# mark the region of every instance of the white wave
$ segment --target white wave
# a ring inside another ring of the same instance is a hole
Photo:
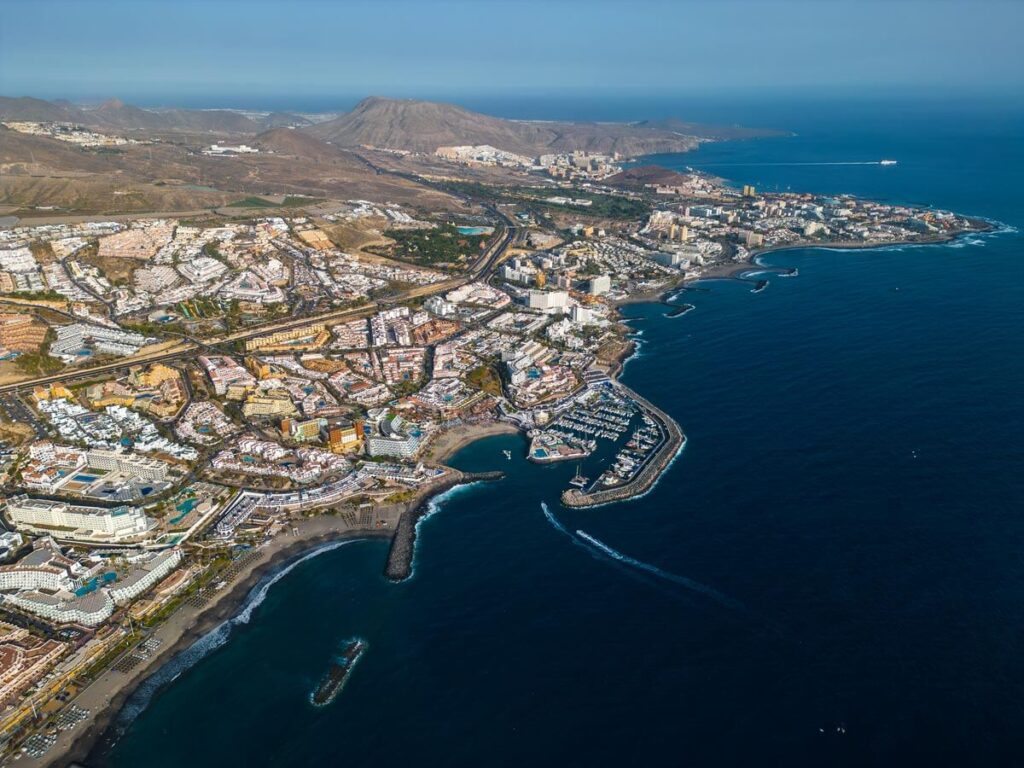
[[[744,605],[709,586],[683,576],[668,572],[652,564],[635,559],[616,550],[584,531],[577,529],[576,534],[604,554],[622,563],[644,571],[653,575],[709,597],[723,605],[739,610],[746,610]]]
[[[632,361],[643,357],[642,347],[644,343],[642,339],[633,339],[634,343],[634,348],[632,353],[628,357],[623,360],[622,365],[623,371],[627,364]]]
[[[272,586],[277,583],[301,564],[326,552],[335,550],[354,542],[351,540],[337,542],[329,543],[310,551],[278,571],[266,581],[262,582],[250,594],[246,600],[242,609],[236,616],[229,620],[233,625],[248,624],[254,612],[265,600]]]
[[[185,672],[217,649],[225,645],[235,627],[249,623],[255,610],[263,603],[272,587],[301,564],[324,553],[354,543],[359,540],[327,543],[312,550],[263,580],[249,593],[240,611],[233,617],[219,624],[176,655],[141,683],[128,699],[118,715],[117,732],[121,733],[147,708],[158,691],[176,680]]]
[[[809,162],[761,162],[739,163],[697,163],[693,165],[696,167],[780,167],[803,166],[881,166],[881,161],[813,161]]]
[[[684,316],[690,312],[696,309],[695,305],[687,303],[679,305],[673,305],[677,308],[671,313],[665,313],[663,316],[669,319],[677,319]]]
[[[443,508],[444,503],[468,491],[475,486],[480,485],[480,480],[467,483],[456,485],[430,499],[427,504],[427,511],[420,516],[415,525],[416,537],[418,539],[421,527],[424,522],[438,513]],[[414,545],[413,556],[408,579],[414,577],[419,548]]]
[[[427,510],[417,521],[416,525],[417,535],[421,526],[424,521],[438,513],[442,508],[444,503],[468,491],[474,487],[481,484],[479,480],[472,482],[456,485],[443,492],[433,497],[428,501]]]

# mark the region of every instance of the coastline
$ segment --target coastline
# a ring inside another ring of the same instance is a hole
[[[669,415],[623,384],[616,384],[659,424],[664,434],[664,440],[655,453],[633,478],[623,485],[617,487],[585,493],[576,489],[569,489],[562,492],[561,501],[564,506],[575,508],[595,507],[619,501],[625,501],[641,497],[653,488],[662,474],[686,443],[686,437],[678,423]]]
[[[518,428],[506,422],[495,421],[491,422],[466,423],[447,429],[431,442],[423,456],[423,462],[443,465],[450,457],[463,448],[479,440],[489,437],[502,434],[515,434],[521,432]]]
[[[419,503],[411,506],[401,515],[391,542],[384,570],[384,576],[389,580],[396,583],[404,581],[411,577],[413,571],[418,523],[431,512],[431,500],[457,487],[479,482],[492,482],[504,478],[504,472],[464,473],[452,470],[450,475]]]
[[[431,499],[459,485],[497,479],[501,474],[469,475],[451,469],[442,481],[422,490],[409,502],[380,508],[380,516],[393,524],[387,528],[352,528],[341,517],[325,513],[292,522],[294,532],[281,534],[260,547],[258,557],[244,566],[227,589],[214,595],[210,602],[200,609],[184,604],[150,634],[162,640],[160,649],[125,674],[109,668],[77,695],[74,702],[89,712],[88,716],[74,728],[61,732],[53,747],[41,758],[22,757],[17,764],[26,768],[52,768],[72,764],[93,765],[112,746],[118,713],[132,695],[165,665],[223,623],[235,617],[260,582],[320,545],[342,541],[374,538],[393,540],[386,564],[395,563],[397,573],[411,574],[416,524],[428,511]],[[459,450],[481,439],[500,434],[519,433],[518,428],[503,422],[461,424],[444,433],[430,446],[425,458],[440,465]],[[404,542],[403,548],[395,550],[395,540]]]
[[[697,276],[679,276],[658,287],[643,292],[633,293],[626,298],[614,302],[616,307],[645,303],[660,303],[675,307],[666,300],[684,286],[706,280],[737,279],[760,267],[756,259],[764,255],[792,250],[874,250],[894,248],[939,245],[953,242],[962,237],[973,234],[986,234],[996,231],[996,226],[990,221],[979,219],[970,219],[978,227],[924,239],[871,243],[856,241],[839,241],[831,242],[811,241],[770,246],[751,250],[744,261],[718,264]],[[783,268],[762,267],[766,271],[778,271]]]
[[[262,580],[319,545],[338,541],[388,537],[392,531],[349,528],[341,517],[321,516],[296,522],[296,533],[278,537],[264,545],[260,556],[243,567],[231,588],[215,595],[211,602],[201,608],[184,605],[150,634],[163,642],[158,650],[127,673],[122,673],[109,668],[75,698],[74,702],[89,710],[89,715],[78,727],[62,732],[53,747],[41,758],[18,763],[23,766],[53,767],[75,762],[90,766],[110,743],[111,730],[123,705],[138,688],[167,663],[217,627],[237,615],[253,590]]]
[[[233,584],[201,609],[183,606],[151,633],[164,641],[156,653],[125,674],[108,669],[76,697],[75,702],[89,710],[89,716],[76,728],[63,732],[44,758],[20,758],[19,766],[55,766],[78,762],[90,766],[111,744],[112,730],[123,705],[135,691],[169,661],[224,622],[237,615],[254,588],[268,576],[319,545],[338,541],[367,538],[391,539],[385,575],[398,582],[411,575],[417,524],[428,511],[431,499],[461,484],[497,479],[502,473],[488,473],[478,476],[450,470],[450,474],[403,505],[390,505],[398,524],[388,529],[349,528],[340,517],[324,514],[295,522],[296,534],[283,534],[261,546],[260,556],[242,568]],[[985,228],[966,230],[935,239],[867,244],[846,242],[789,244],[751,251],[744,262],[720,265],[699,276],[676,280],[646,293],[633,295],[615,305],[665,301],[684,284],[712,279],[738,279],[758,266],[756,259],[766,254],[786,250],[811,249],[860,250],[949,243],[964,235],[988,232],[995,228],[986,224]],[[614,380],[662,421],[668,438],[656,456],[628,485],[602,492],[591,502],[566,504],[575,507],[588,507],[639,497],[650,491],[687,439],[673,419],[618,381],[625,360],[634,352],[635,342],[627,344],[609,372]],[[491,435],[516,433],[520,430],[506,422],[462,424],[442,433],[423,456],[432,463],[441,463],[462,448]]]

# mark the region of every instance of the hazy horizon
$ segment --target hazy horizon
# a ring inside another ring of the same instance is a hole
[[[144,105],[251,108],[270,102],[319,103],[336,98],[340,109],[367,95],[463,100],[483,96],[512,98],[522,93],[690,96],[713,93],[755,96],[766,91],[856,93],[899,90],[1013,94],[1024,86],[1024,52],[1016,37],[1024,18],[1024,5],[998,0],[967,3],[906,1],[847,4],[783,0],[771,3],[738,0],[670,3],[646,0],[631,5],[627,15],[616,4],[567,0],[481,3],[388,1],[331,3],[301,0],[284,12],[262,0],[163,3],[146,0],[94,3],[63,0],[16,0],[6,3],[0,33],[0,94],[91,101],[114,97]],[[27,33],[46,17],[45,40]]]

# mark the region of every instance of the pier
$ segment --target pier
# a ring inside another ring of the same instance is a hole
[[[597,506],[603,504],[630,499],[641,495],[649,490],[685,442],[685,436],[677,423],[666,413],[619,382],[617,385],[649,415],[659,426],[663,434],[663,440],[644,465],[629,481],[620,486],[601,490],[585,491],[573,488],[562,492],[561,501],[565,506],[577,508]]]

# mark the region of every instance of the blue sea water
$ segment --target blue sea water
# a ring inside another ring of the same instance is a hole
[[[841,192],[952,209],[1002,222],[1000,232],[944,245],[859,251],[800,250],[771,254],[768,264],[799,268],[798,278],[770,277],[765,292],[739,281],[708,281],[678,297],[696,309],[672,320],[660,304],[629,307],[642,343],[623,380],[674,415],[688,435],[688,445],[652,492],[640,500],[583,511],[560,509],[558,498],[575,467],[530,465],[521,437],[494,437],[464,449],[453,462],[466,470],[507,470],[504,482],[456,490],[422,523],[413,579],[395,586],[381,577],[387,544],[358,541],[304,560],[265,591],[243,618],[208,640],[201,661],[167,671],[174,683],[127,707],[126,730],[105,761],[116,768],[345,765],[663,765],[718,766],[1010,765],[1024,762],[1024,515],[1024,243],[1021,238],[1024,125],[1020,111],[988,105],[909,105],[897,116],[890,104],[795,106],[721,113],[728,121],[793,129],[795,137],[709,145],[694,153],[656,159],[674,167],[692,165],[759,188]],[[343,639],[367,638],[370,648],[333,705],[314,709],[306,699]],[[898,166],[810,165],[897,158]]]

